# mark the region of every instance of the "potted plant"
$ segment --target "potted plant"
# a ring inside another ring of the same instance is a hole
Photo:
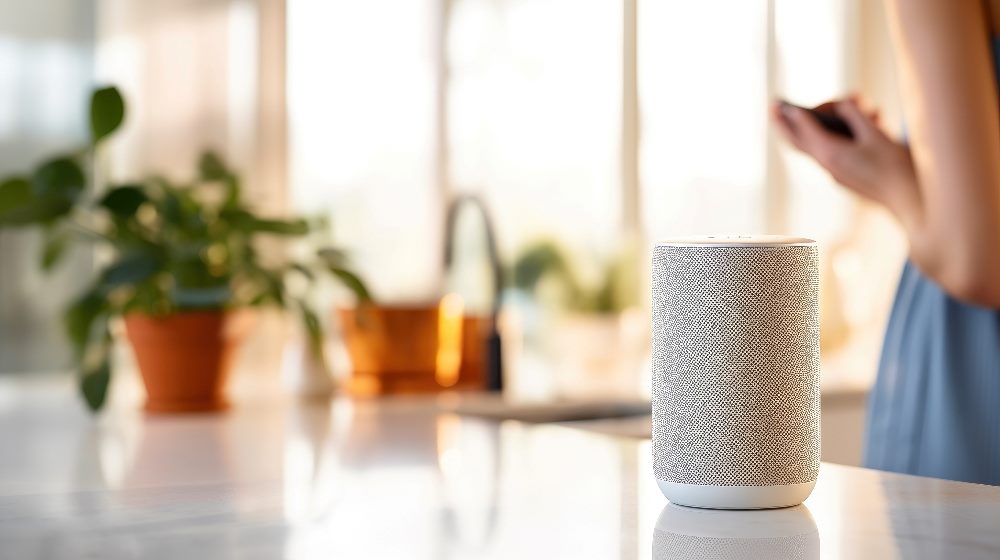
[[[546,336],[541,342],[558,366],[555,380],[556,390],[564,396],[587,396],[615,394],[632,398],[640,389],[639,375],[642,361],[648,349],[648,317],[638,306],[638,288],[637,265],[634,252],[627,247],[608,259],[593,259],[589,276],[581,273],[580,268],[572,266],[570,253],[553,241],[541,240],[527,246],[517,258],[511,272],[513,286],[531,295],[547,313],[544,319],[548,328],[537,329]]]
[[[88,164],[102,143],[119,128],[125,117],[125,104],[119,92],[113,86],[93,92],[90,107],[91,140],[85,148],[44,161],[31,175],[10,177],[0,182],[0,226],[41,226],[45,240],[41,266],[50,270],[72,242],[84,240],[109,249],[110,257],[91,284],[65,311],[65,328],[74,347],[83,397],[94,412],[102,407],[111,377],[111,320],[121,316],[148,392],[148,411],[207,411],[224,407],[223,385],[237,348],[249,325],[246,309],[270,305],[297,313],[308,336],[310,349],[323,364],[321,323],[297,285],[309,285],[320,271],[330,271],[363,299],[368,296],[363,283],[344,266],[343,259],[316,259],[312,262],[266,262],[258,250],[258,241],[265,236],[303,236],[312,228],[305,219],[277,219],[260,217],[244,202],[239,178],[214,154],[206,151],[199,160],[197,176],[190,184],[177,184],[161,176],[96,189],[88,185]]]
[[[379,305],[369,300],[355,307],[337,309],[337,317],[352,364],[352,376],[348,386],[354,396],[431,393],[447,390],[481,390],[486,387],[484,353],[489,322],[487,317],[466,314],[461,298],[450,293],[437,302],[405,305]]]

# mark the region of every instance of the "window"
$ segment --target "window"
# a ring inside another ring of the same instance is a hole
[[[824,352],[846,347],[852,329],[877,340],[898,269],[884,254],[901,254],[886,217],[842,192],[812,163],[782,147],[769,129],[767,106],[778,95],[806,105],[862,88],[891,112],[895,105],[879,8],[847,0],[825,0],[804,5],[788,0],[678,3],[647,0],[488,0],[340,2],[321,3],[289,1],[289,86],[292,192],[299,208],[329,208],[338,238],[352,246],[380,294],[389,301],[437,295],[441,212],[449,196],[470,191],[486,199],[496,219],[502,252],[509,259],[529,241],[546,235],[589,256],[613,250],[630,232],[629,207],[638,197],[639,229],[646,240],[691,233],[793,232],[818,238],[824,261]],[[863,267],[876,284],[859,285],[857,268]],[[627,122],[635,97],[638,101],[637,127]],[[873,370],[873,345],[859,367]],[[867,236],[891,240],[873,251]],[[628,176],[638,176],[638,193],[629,193]],[[637,78],[630,82],[629,65],[637,68]]]
[[[329,211],[338,242],[348,245],[361,271],[377,295],[399,301],[422,299],[435,295],[440,261],[442,203],[436,165],[436,61],[434,34],[437,27],[435,2],[428,0],[313,1],[293,0],[288,1],[288,71],[289,147],[292,203],[299,211]]]

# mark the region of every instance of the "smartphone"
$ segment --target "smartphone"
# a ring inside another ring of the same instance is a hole
[[[843,136],[849,139],[853,139],[854,135],[848,124],[841,118],[832,111],[798,106],[783,100],[780,101],[783,112],[786,107],[796,107],[808,112],[820,123],[823,128],[832,133]]]

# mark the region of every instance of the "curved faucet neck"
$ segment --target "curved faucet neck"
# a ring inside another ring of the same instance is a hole
[[[484,236],[486,244],[486,253],[493,284],[493,300],[491,306],[491,311],[494,327],[500,307],[502,293],[504,286],[504,273],[500,259],[494,226],[491,217],[485,204],[479,197],[469,194],[455,196],[448,205],[446,214],[445,231],[444,259],[443,263],[446,273],[453,266],[455,259],[455,230],[459,215],[463,207],[470,206],[478,211],[482,219]]]

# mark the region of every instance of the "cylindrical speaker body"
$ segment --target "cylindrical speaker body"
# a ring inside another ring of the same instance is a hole
[[[652,287],[653,377],[653,464],[659,487],[671,502],[698,508],[747,509],[783,507],[799,504],[810,494],[818,474],[820,453],[819,319],[818,252],[814,241],[800,238],[772,236],[685,238],[658,244],[654,250]]]

